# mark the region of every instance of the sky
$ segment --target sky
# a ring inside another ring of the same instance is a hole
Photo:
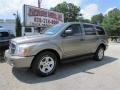
[[[104,15],[108,13],[111,10],[115,8],[116,8],[120,9],[120,0],[42,0],[41,7],[46,9],[50,9],[51,7],[55,7],[56,5],[65,1],[69,3],[72,3],[80,7],[81,9],[81,11],[80,11],[83,15],[83,17],[87,19],[91,19],[92,16],[96,14],[103,13]],[[15,16],[12,14],[15,13],[18,11],[21,17],[22,20],[23,18],[23,5],[25,4],[35,6],[37,7],[38,5],[38,0],[0,0],[0,19],[15,19]]]

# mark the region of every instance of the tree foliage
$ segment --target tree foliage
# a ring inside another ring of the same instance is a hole
[[[83,17],[79,17],[78,20],[80,22],[86,23],[90,23],[92,22],[88,19],[84,19]]]
[[[107,30],[109,35],[114,36],[120,36],[120,10],[116,8],[111,11],[109,12],[108,13],[105,17],[102,24],[106,30]]]
[[[95,15],[91,18],[91,22],[95,24],[99,24],[97,23],[101,24],[103,21],[104,17],[102,13]]]
[[[63,2],[63,3],[58,4],[56,7],[52,8],[51,9],[51,10],[63,13],[64,15],[64,21],[67,22],[77,21],[77,17],[80,15],[78,15],[80,11],[80,7],[75,6],[74,4],[70,3]]]
[[[81,16],[82,17],[79,17],[80,9],[81,8],[74,5],[75,4],[69,3],[64,2],[62,3],[61,3],[56,6],[52,8],[51,9],[51,10],[63,13],[64,15],[64,21],[67,22],[71,22],[78,21],[88,23],[100,24],[101,25],[107,30],[109,35],[113,36],[117,36],[120,35],[120,10],[116,8],[111,11],[109,11],[107,15],[104,16],[102,13],[95,15],[91,18],[91,22],[89,19],[85,19]]]
[[[16,37],[20,37],[22,35],[21,32],[22,34],[21,28],[22,28],[20,16],[19,15],[17,11],[16,20]]]

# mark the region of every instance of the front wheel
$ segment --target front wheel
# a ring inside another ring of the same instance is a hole
[[[32,67],[32,71],[38,75],[41,76],[46,76],[50,75],[54,73],[57,67],[58,63],[57,57],[54,53],[50,52],[45,52],[38,54],[36,58],[35,57],[35,61],[33,61]]]
[[[100,46],[95,53],[94,58],[96,61],[99,61],[103,60],[104,56],[104,53],[105,49],[104,48]]]

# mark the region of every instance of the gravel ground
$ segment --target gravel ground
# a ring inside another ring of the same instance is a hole
[[[116,43],[112,44],[111,44],[106,52],[105,57],[105,58],[103,61],[97,62],[90,59],[84,60],[79,61],[65,64],[60,65],[57,72],[53,75],[48,77],[38,77],[29,71],[17,69],[13,68],[7,64],[2,61],[4,60],[0,60],[0,90],[120,90],[120,43],[116,44]]]

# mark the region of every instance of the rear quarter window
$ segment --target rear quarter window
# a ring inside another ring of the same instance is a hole
[[[103,28],[98,26],[97,25],[96,30],[99,36],[100,35],[105,35],[105,32]]]

